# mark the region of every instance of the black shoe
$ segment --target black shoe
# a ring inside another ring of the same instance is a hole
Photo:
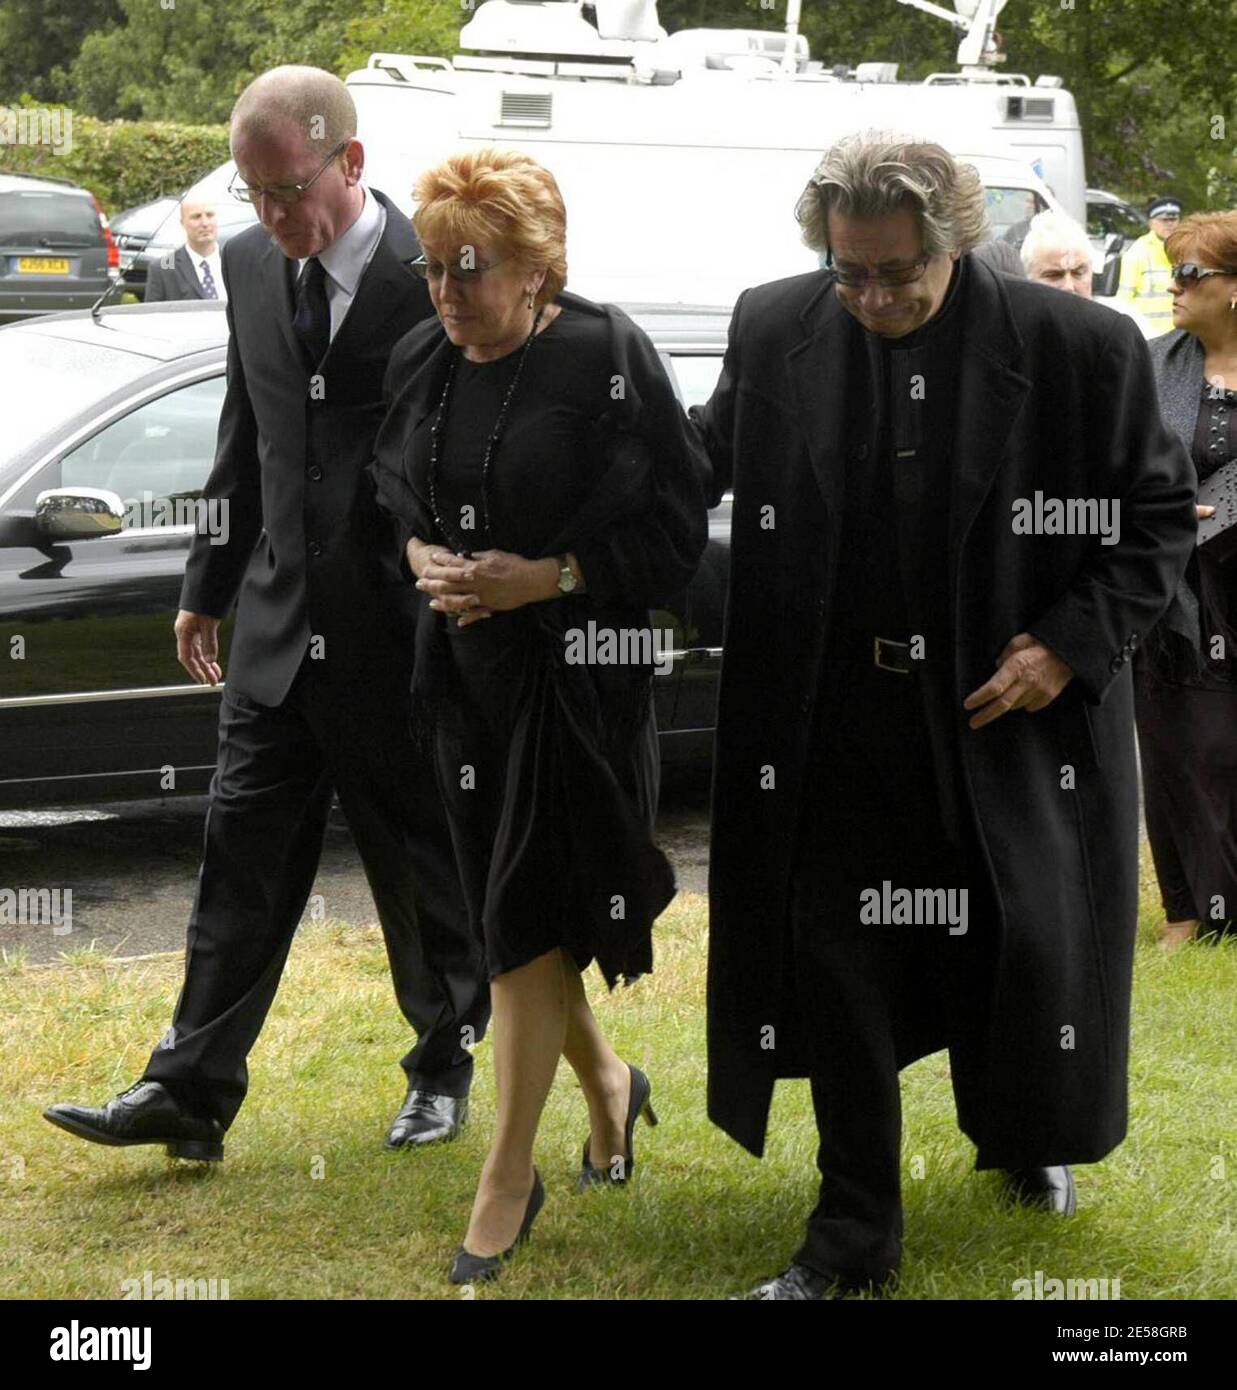
[[[1071,1169],[1065,1165],[1008,1170],[1005,1175],[1005,1192],[1008,1200],[1021,1205],[1042,1207],[1061,1215],[1073,1215],[1076,1209],[1076,1189]]]
[[[577,1192],[582,1192],[593,1186],[606,1185],[623,1186],[634,1169],[634,1129],[637,1118],[642,1114],[650,1126],[656,1126],[659,1121],[651,1105],[651,1086],[646,1074],[628,1063],[631,1080],[629,1101],[625,1127],[625,1157],[605,1168],[595,1167],[590,1160],[590,1138],[585,1141],[581,1170],[577,1183]]]
[[[544,1203],[545,1191],[537,1171],[534,1167],[533,1183],[520,1229],[512,1245],[498,1255],[481,1256],[470,1253],[461,1245],[455,1252],[448,1277],[452,1284],[465,1284],[492,1280],[497,1277],[503,1264],[511,1258],[518,1246],[528,1238],[533,1222]]]
[[[771,1301],[790,1300],[805,1301],[839,1299],[848,1291],[836,1277],[823,1275],[800,1264],[792,1263],[785,1271],[741,1295],[732,1295],[729,1301]]]
[[[99,1109],[62,1103],[51,1106],[42,1113],[49,1122],[77,1136],[104,1145],[119,1146],[165,1143],[169,1156],[209,1161],[222,1161],[224,1128],[217,1120],[194,1115],[184,1110],[161,1082],[144,1080],[132,1086]]]
[[[451,1097],[420,1089],[414,1084],[409,1089],[402,1107],[391,1124],[384,1145],[388,1149],[399,1149],[455,1139],[466,1121],[468,1113],[468,1097]]]

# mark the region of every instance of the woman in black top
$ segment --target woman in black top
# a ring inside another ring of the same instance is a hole
[[[1211,538],[1204,530],[1173,604],[1151,633],[1136,665],[1136,710],[1148,832],[1167,921],[1161,940],[1169,948],[1197,935],[1214,939],[1233,932],[1237,914],[1237,525]],[[1226,481],[1229,494],[1237,492],[1237,212],[1193,214],[1168,239],[1165,246],[1173,265],[1173,330],[1150,343],[1164,419],[1191,453],[1205,497],[1211,480]],[[1200,505],[1199,520],[1209,519],[1214,509]]]
[[[430,601],[420,616],[412,705],[414,735],[431,738],[470,914],[484,941],[493,995],[497,1120],[467,1232],[451,1269],[453,1283],[491,1277],[531,1224],[544,1196],[531,1156],[538,1120],[561,1053],[577,1071],[591,1122],[578,1186],[625,1181],[633,1165],[630,1133],[639,1112],[652,1121],[647,1077],[617,1058],[589,1009],[580,974],[594,958],[610,986],[652,969],[650,926],[674,894],[673,872],[651,838],[659,778],[651,677],[658,658],[647,611],[688,585],[707,538],[703,459],[652,344],[622,312],[565,293],[565,212],[550,173],[520,152],[484,150],[453,156],[418,181],[416,223],[437,318],[419,325],[396,346],[386,378],[390,411],[377,440],[374,470],[380,502],[393,514],[408,569]]]

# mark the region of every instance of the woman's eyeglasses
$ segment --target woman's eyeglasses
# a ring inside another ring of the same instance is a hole
[[[264,195],[277,203],[288,205],[297,203],[331,163],[351,142],[346,140],[336,146],[315,173],[306,183],[257,187],[250,186],[239,180],[239,174],[230,182],[228,190],[238,201],[257,204]]]
[[[439,281],[445,274],[455,285],[466,285],[476,283],[485,273],[513,257],[507,256],[485,264],[476,266],[448,265],[441,261],[430,259],[422,255],[409,263],[409,268],[422,279]]]
[[[870,276],[864,273],[841,268],[835,265],[831,251],[826,255],[825,268],[834,270],[838,284],[847,288],[862,289],[871,284],[889,288],[905,286],[915,282],[922,277],[931,258],[925,255],[908,266],[893,269],[878,275]]]
[[[1195,284],[1205,278],[1218,275],[1237,275],[1237,271],[1224,270],[1202,267],[1192,261],[1173,265],[1170,270],[1171,278],[1185,287]]]

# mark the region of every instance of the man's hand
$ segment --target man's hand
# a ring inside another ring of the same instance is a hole
[[[176,635],[178,661],[198,684],[217,685],[222,679],[222,672],[218,662],[218,630],[220,619],[211,616],[180,610],[173,627]]]
[[[1215,505],[1208,505],[1196,504],[1196,514],[1198,520],[1209,519],[1215,515],[1216,509]]]
[[[969,721],[970,729],[978,729],[1014,709],[1023,709],[1034,712],[1044,708],[1057,697],[1073,677],[1073,671],[1054,651],[1027,633],[1020,633],[1007,644],[997,661],[997,670],[993,677],[964,700],[964,709],[980,709]]]
[[[439,547],[432,547],[416,586],[431,596],[430,609],[457,617],[461,628],[497,612],[514,610],[528,603],[546,600],[557,595],[559,567],[555,559],[530,560],[515,554],[498,550],[477,551],[468,559],[452,556]]]

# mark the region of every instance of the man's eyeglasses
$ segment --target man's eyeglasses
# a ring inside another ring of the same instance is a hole
[[[874,276],[841,268],[835,265],[831,251],[826,255],[825,268],[834,270],[838,284],[847,288],[863,289],[870,284],[891,288],[905,286],[920,280],[932,256],[923,256],[908,266],[896,268]]]
[[[448,266],[444,262],[426,257],[422,255],[409,263],[409,268],[422,279],[438,281],[445,275],[456,285],[465,285],[476,283],[483,275],[513,257],[507,256],[483,265],[468,267],[453,264]]]
[[[1235,275],[1236,271],[1222,270],[1202,267],[1195,263],[1187,262],[1171,266],[1170,270],[1171,278],[1184,286],[1190,286],[1207,277],[1218,275]]]
[[[274,185],[261,187],[253,187],[240,180],[239,174],[235,176],[229,185],[228,191],[239,201],[256,205],[264,195],[277,203],[288,205],[297,203],[337,156],[346,148],[350,141],[344,140],[334,148],[311,178],[303,184]]]

